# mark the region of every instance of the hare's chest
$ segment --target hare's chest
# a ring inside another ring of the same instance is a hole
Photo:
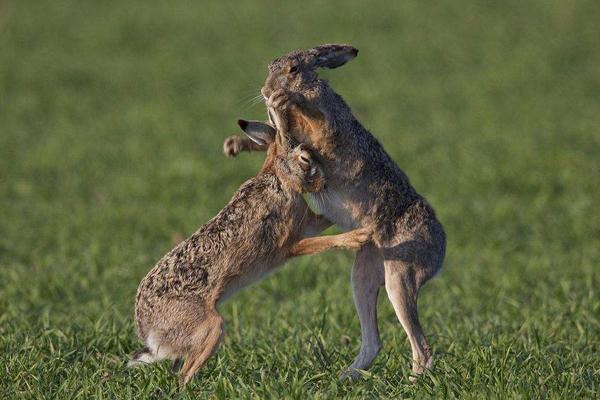
[[[320,212],[333,222],[343,228],[348,230],[357,227],[358,215],[353,210],[352,204],[347,193],[343,191],[337,190],[333,187],[329,187],[319,192],[311,193],[311,198],[317,205]]]

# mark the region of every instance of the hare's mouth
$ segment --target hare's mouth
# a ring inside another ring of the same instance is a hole
[[[322,175],[320,174],[316,174],[316,175],[307,180],[304,188],[306,192],[313,193],[322,191],[325,187],[326,186],[326,182]]]

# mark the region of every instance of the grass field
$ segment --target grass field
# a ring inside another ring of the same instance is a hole
[[[600,4],[596,1],[404,1],[365,6],[358,1],[250,2],[38,1],[8,0],[0,2],[0,398],[291,398],[595,398],[600,390],[600,22]],[[352,253],[339,251],[294,261],[265,281],[246,290],[221,308],[227,322],[224,345],[187,389],[180,391],[167,363],[130,371],[124,367],[128,355],[139,347],[132,320],[135,290],[141,278],[181,235],[186,236],[220,210],[240,183],[258,170],[264,156],[250,153],[230,161],[221,155],[222,139],[235,132],[237,118],[263,118],[265,105],[250,103],[265,78],[267,61],[288,51],[329,42],[349,42],[361,50],[359,57],[340,70],[323,72],[436,209],[448,233],[448,252],[443,272],[425,287],[420,298],[421,319],[438,359],[434,370],[415,384],[408,383],[410,347],[384,292],[380,296],[380,328],[385,347],[365,379],[353,385],[339,382],[337,376],[359,350],[359,328],[349,284]]]

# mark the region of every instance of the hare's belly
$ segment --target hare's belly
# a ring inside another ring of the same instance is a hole
[[[223,293],[219,300],[219,304],[235,294],[240,290],[264,278],[276,269],[279,265],[268,262],[260,262],[254,265],[241,268],[243,269],[242,273],[231,280],[226,284]]]
[[[348,194],[338,191],[330,187],[319,192],[310,193],[312,199],[316,204],[320,213],[326,216],[330,221],[347,230],[353,229],[359,226],[358,219],[359,216],[353,211],[352,203],[349,198]]]

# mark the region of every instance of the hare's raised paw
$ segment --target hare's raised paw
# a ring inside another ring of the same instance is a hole
[[[277,89],[270,95],[266,103],[267,107],[276,111],[288,110],[290,103],[290,97],[288,91],[281,89]]]
[[[372,237],[372,230],[369,228],[359,228],[354,231],[354,239],[356,243],[360,246],[361,246],[371,241]]]
[[[279,112],[287,110],[294,106],[301,105],[304,101],[304,96],[300,93],[288,91],[284,89],[276,89],[270,96],[266,103],[267,107]]]
[[[223,146],[223,152],[226,157],[234,157],[238,155],[242,151],[243,147],[243,139],[237,135],[233,135],[225,139]]]
[[[372,230],[367,228],[359,228],[343,234],[344,238],[344,246],[350,248],[359,248],[371,241],[372,237]]]

